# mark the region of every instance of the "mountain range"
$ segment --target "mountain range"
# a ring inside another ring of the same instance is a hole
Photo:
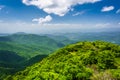
[[[2,34],[0,37],[0,79],[2,79],[2,80],[8,76],[8,75],[12,75],[18,72],[23,70],[28,67],[40,62],[39,66],[40,64],[41,66],[41,61],[48,58],[49,56],[50,55],[55,53],[58,54],[55,51],[63,47],[71,44],[75,44],[76,42],[80,42],[80,41],[84,42],[85,41],[90,41],[92,42],[98,40],[102,40],[104,44],[104,42],[108,42],[113,43],[119,45],[120,43],[120,32],[109,32],[91,33],[65,33],[47,34],[30,34],[22,32],[17,32],[19,33],[9,34]],[[119,63],[119,59],[116,58],[118,61]],[[106,45],[108,43],[105,43],[105,47]],[[83,50],[86,48],[82,48]],[[57,59],[56,56],[55,59]],[[101,45],[101,42],[100,43]],[[86,47],[86,44],[85,45]],[[119,54],[119,51],[118,52]]]

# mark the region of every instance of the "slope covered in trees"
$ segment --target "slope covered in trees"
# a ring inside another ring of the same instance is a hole
[[[87,80],[91,79],[92,80],[114,80],[112,79],[119,80],[120,78],[120,46],[115,44],[109,43],[107,42],[97,41],[95,42],[79,42],[75,44],[70,45],[63,48],[50,55],[46,58],[39,62],[27,68],[23,71],[19,72],[12,76],[8,76],[5,80]]]
[[[19,55],[26,58],[30,58],[40,54],[48,54],[61,47],[65,45],[61,44],[50,38],[45,36],[41,36],[33,34],[12,34],[14,35],[4,36],[0,37],[0,50],[4,50],[11,51],[15,52]]]
[[[64,46],[63,44],[59,43],[54,40],[50,38],[45,36],[41,36],[33,34],[12,34],[14,35],[0,36],[0,79],[1,79],[7,75],[9,74],[13,74],[18,71],[25,68],[25,67],[33,64],[37,62],[45,57],[52,52],[61,47]]]

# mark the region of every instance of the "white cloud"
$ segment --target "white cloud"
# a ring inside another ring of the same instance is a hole
[[[107,12],[113,10],[114,8],[114,6],[107,6],[103,7],[101,11],[103,12]]]
[[[112,24],[108,23],[101,23],[97,24],[94,26],[99,27],[104,28],[110,26]]]
[[[120,25],[120,21],[118,24]]]
[[[120,13],[120,9],[119,8],[116,12],[118,15]]]
[[[94,3],[102,0],[22,0],[23,3],[29,6],[29,5],[33,5],[39,7],[37,8],[41,9],[47,13],[50,14],[52,13],[60,16],[63,16],[72,9],[72,7],[78,4],[81,5],[87,3]]]
[[[1,5],[0,6],[0,10],[1,10],[6,6]]]
[[[72,15],[73,16],[81,15],[85,13],[87,11],[80,11],[82,12],[78,12]]]
[[[35,21],[39,23],[40,24],[46,23],[51,21],[52,19],[53,18],[49,15],[44,18],[42,18],[36,19],[38,18],[31,20],[34,22]]]

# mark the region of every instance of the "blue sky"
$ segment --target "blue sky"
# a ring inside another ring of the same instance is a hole
[[[31,32],[36,33],[45,32],[55,31],[59,31],[73,29],[78,29],[82,31],[86,31],[91,30],[91,31],[98,30],[110,30],[116,29],[117,31],[120,27],[120,0],[0,0],[0,31],[1,33],[5,32],[9,32],[13,33],[14,32]]]

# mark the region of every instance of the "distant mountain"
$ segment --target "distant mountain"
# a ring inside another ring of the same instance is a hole
[[[7,36],[11,34],[8,33],[0,33],[0,36]]]
[[[13,33],[16,34],[28,34],[24,32],[16,32],[18,33]]]
[[[78,32],[74,33],[63,33],[59,34],[55,33],[57,34],[52,34],[52,36],[50,35],[46,35],[49,37],[58,41],[61,40],[61,42],[65,43],[65,44],[69,43],[67,44],[71,43],[74,43],[80,41],[93,41],[100,40],[114,43],[119,44],[120,44],[120,39],[119,35],[120,37],[120,32],[83,32],[85,33],[81,32]]]
[[[4,50],[16,52],[16,54],[20,55],[21,56],[26,58],[30,58],[40,54],[48,54],[59,48],[65,46],[61,43],[59,43],[52,39],[46,36],[41,36],[33,34],[12,34],[14,35],[4,36],[0,37],[0,45],[1,43],[0,48],[0,50]]]
[[[61,43],[65,45],[72,44],[70,43],[75,43],[76,41],[75,40],[71,40],[70,37],[67,37],[63,34],[58,35],[60,34],[57,35],[51,35],[49,34],[44,36],[48,36],[48,37],[53,39],[59,43]]]
[[[87,42],[79,42],[75,44],[72,44],[61,49],[50,55],[46,58],[39,62],[27,68],[23,71],[21,71],[12,76],[8,76],[5,80],[120,80],[120,45],[118,45],[106,42],[100,41],[93,42],[89,42],[85,41]]]

